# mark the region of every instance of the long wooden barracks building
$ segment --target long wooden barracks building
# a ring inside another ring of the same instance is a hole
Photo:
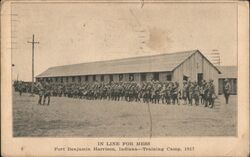
[[[85,63],[69,65],[52,67],[35,77],[37,81],[41,79],[50,79],[54,83],[66,83],[87,82],[91,82],[96,81],[100,82],[119,81],[136,81],[138,82],[151,80],[168,81],[178,81],[182,87],[182,81],[185,80],[197,81],[213,79],[217,92],[218,90],[218,74],[220,74],[220,70],[215,66],[198,50],[192,50],[194,51],[189,51],[156,55],[139,57],[121,59],[105,61],[101,61]]]

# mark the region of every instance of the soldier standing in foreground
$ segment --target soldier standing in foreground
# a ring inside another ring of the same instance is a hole
[[[225,81],[223,90],[225,99],[226,100],[226,104],[228,104],[230,93],[231,87],[228,79],[223,80]]]
[[[47,105],[51,104],[50,103],[51,89],[51,87],[48,80],[48,83],[46,80],[44,83],[44,94],[43,105],[45,105],[46,100],[48,97],[48,101]]]
[[[215,92],[215,88],[213,82],[213,80],[209,80],[208,93],[208,98],[210,107],[213,108],[214,106],[214,102],[216,98]]]
[[[40,104],[41,105],[42,98],[44,93],[44,89],[42,83],[39,81],[36,85],[36,86],[38,93],[39,96],[38,105]]]

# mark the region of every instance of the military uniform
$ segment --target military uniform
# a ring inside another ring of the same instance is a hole
[[[185,105],[187,104],[188,91],[188,87],[187,82],[184,82],[183,84],[182,97],[183,100]]]
[[[231,88],[231,86],[228,79],[225,79],[224,89],[223,87],[224,91],[223,89],[225,100],[226,100],[226,104],[228,104],[230,94]]]
[[[40,83],[42,82],[38,82],[36,86],[36,89],[37,87],[39,97],[38,104],[41,104],[42,98],[44,93],[44,89],[42,84]]]
[[[195,82],[194,85],[194,91],[193,96],[195,101],[195,105],[197,105],[198,107],[199,103],[199,94],[200,92],[198,84]]]
[[[213,84],[213,82],[211,79],[208,86],[208,101],[211,108],[215,107],[214,106],[214,101],[216,97],[215,92],[215,88]]]
[[[51,89],[51,87],[49,83],[47,82],[45,82],[44,85],[44,95],[43,104],[45,104],[47,98],[48,98],[48,102],[47,105],[51,104],[50,103]]]

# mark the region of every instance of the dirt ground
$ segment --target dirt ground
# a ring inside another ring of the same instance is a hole
[[[60,97],[52,97],[50,106],[37,105],[38,96],[30,97],[29,94],[18,95],[18,93],[13,93],[13,131],[14,137],[148,137],[150,128],[149,112],[148,111],[147,104],[141,103],[120,101],[118,102],[103,100],[83,100]],[[154,104],[150,104],[150,107],[152,115],[152,137],[175,136],[236,136],[237,120],[236,122],[237,108],[237,96],[230,96],[230,104],[225,105],[223,96],[220,96],[216,103],[216,107],[212,109],[201,106]]]

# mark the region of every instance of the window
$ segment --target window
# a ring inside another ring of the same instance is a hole
[[[169,73],[166,77],[167,81],[171,81],[172,78],[170,74]]]
[[[142,73],[141,76],[141,81],[146,81],[146,73]]]
[[[129,81],[134,81],[134,74],[129,74]]]
[[[110,82],[113,81],[113,75],[109,75],[110,81]]]
[[[154,81],[159,80],[159,73],[157,72],[155,73],[153,73],[153,80],[156,80]]]
[[[188,81],[188,77],[184,75],[183,76],[183,80]]]
[[[58,78],[56,76],[55,81],[56,82],[58,82]]]
[[[81,80],[81,76],[78,76],[78,81],[80,84]]]
[[[72,80],[72,82],[75,82],[75,77],[73,75]]]
[[[60,81],[61,79],[61,83],[63,83],[63,78],[61,76]]]
[[[122,81],[123,79],[123,74],[119,74],[119,81]]]
[[[96,75],[93,75],[93,81],[96,81]]]
[[[101,75],[101,82],[105,81],[104,80],[104,75]]]
[[[85,80],[87,83],[88,79],[88,76],[85,76]]]

